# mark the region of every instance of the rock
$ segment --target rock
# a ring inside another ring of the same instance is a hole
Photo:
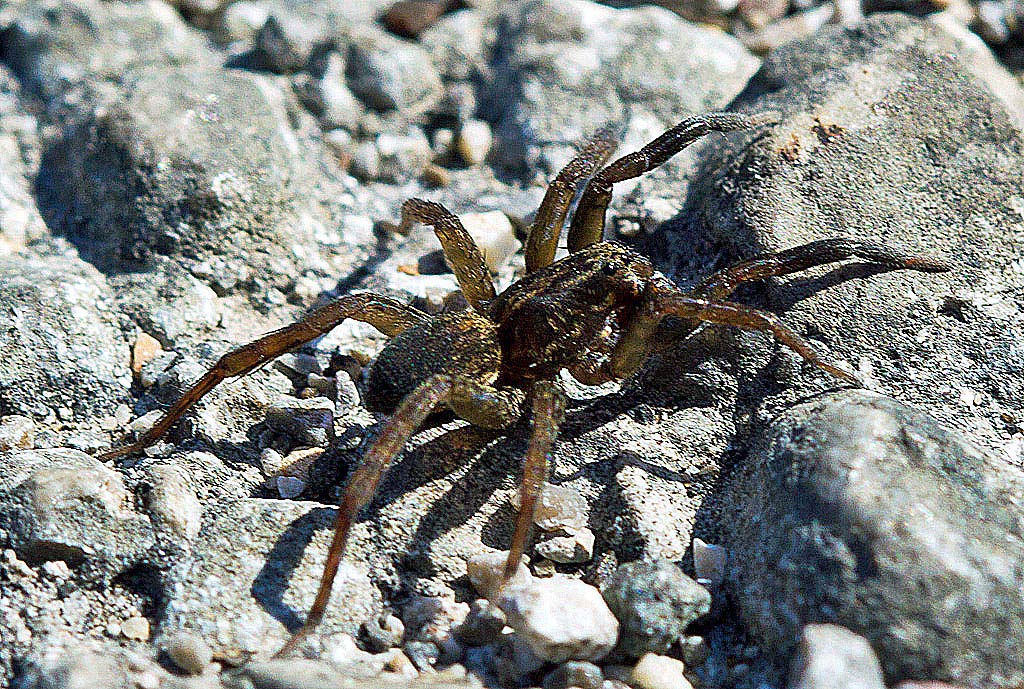
[[[692,689],[692,685],[683,674],[685,667],[682,662],[674,658],[653,653],[645,653],[630,673],[629,684],[636,689]]]
[[[490,150],[493,139],[489,123],[479,120],[472,119],[463,123],[453,143],[455,151],[468,166],[477,165],[483,162]]]
[[[824,689],[841,686],[851,689],[884,689],[885,683],[878,660],[867,640],[845,628],[832,624],[808,624],[803,629],[800,647],[790,674],[789,689]]]
[[[261,656],[277,650],[290,636],[289,629],[297,628],[315,597],[331,532],[334,511],[311,503],[273,500],[243,499],[210,506],[204,512],[203,528],[192,546],[192,557],[175,565],[167,575],[166,591],[167,602],[158,625],[162,638],[186,631],[205,639],[215,651],[258,652]],[[381,610],[380,592],[368,578],[366,565],[360,565],[358,557],[349,557],[343,561],[325,617],[318,631],[325,636],[338,632],[355,633],[363,622]]]
[[[0,530],[6,530],[10,544],[22,559],[32,562],[62,560],[76,567],[81,577],[94,583],[108,583],[111,578],[144,561],[148,550],[154,545],[154,535],[149,519],[133,511],[131,498],[120,475],[84,453],[64,448],[48,450],[29,450],[2,455],[3,469],[0,474]]]
[[[933,24],[895,15],[873,15],[856,32],[834,27],[773,53],[737,103],[741,108],[781,108],[783,121],[764,132],[743,134],[709,144],[710,156],[690,191],[680,220],[663,227],[645,243],[657,261],[686,284],[692,271],[694,242],[706,240],[730,254],[722,262],[837,235],[882,241],[951,259],[954,269],[943,277],[902,270],[881,275],[851,266],[818,271],[759,292],[762,307],[784,314],[784,321],[798,333],[809,333],[822,356],[871,371],[874,387],[926,410],[948,424],[961,424],[958,407],[948,402],[960,389],[991,390],[972,425],[974,438],[994,446],[1002,445],[1000,412],[1019,408],[1024,395],[1024,357],[1011,341],[1019,332],[1019,295],[1024,294],[1024,275],[1007,262],[1021,236],[1016,228],[1021,214],[995,199],[1017,183],[1024,152],[1018,115],[993,95],[992,78],[977,76],[970,52]],[[759,349],[756,356],[787,391],[761,404],[760,417],[769,419],[794,401],[832,384],[824,374],[789,375],[796,367]],[[917,113],[941,110],[942,118],[924,125]],[[962,160],[964,140],[971,140],[971,164]],[[931,150],[920,148],[923,138],[935,144]],[[956,303],[969,310],[958,317]]]
[[[684,574],[678,567],[667,560],[633,562],[620,566],[604,583],[601,593],[622,627],[617,650],[630,657],[639,657],[648,652],[664,654],[684,637],[686,626],[710,611],[711,597],[707,590]]]
[[[133,616],[121,623],[121,633],[126,639],[138,641],[148,641],[150,636],[150,626],[149,622],[145,617]]]
[[[326,130],[338,128],[354,131],[363,110],[357,99],[347,85],[345,75],[346,67],[343,56],[333,52],[328,56],[326,66],[318,84],[318,94],[323,107],[317,114],[322,128]]]
[[[569,660],[599,660],[610,652],[618,636],[619,624],[608,608],[597,589],[572,578],[557,576],[547,579],[536,579],[520,585],[506,587],[497,602],[508,617],[508,623],[540,658],[548,662],[560,663]]]
[[[559,666],[544,677],[542,684],[543,689],[567,689],[574,687],[581,689],[598,689],[601,685],[603,679],[601,669],[592,663],[584,661],[569,661]]]
[[[40,205],[49,224],[78,243],[85,258],[109,273],[156,269],[165,256],[206,278],[212,288],[231,291],[243,286],[255,292],[289,282],[292,276],[317,266],[315,223],[304,221],[314,210],[303,210],[299,201],[309,191],[301,189],[303,161],[298,138],[289,126],[284,94],[262,77],[234,70],[146,67],[133,81],[133,87],[108,106],[94,108],[81,123],[68,126],[44,153]],[[306,247],[301,261],[292,249],[296,243]]]
[[[19,415],[12,415],[0,417],[0,453],[26,449],[31,449],[33,445],[36,429],[35,425],[31,418]]]
[[[204,41],[190,29],[169,4],[149,2],[111,5],[97,0],[73,0],[68,2],[44,2],[27,4],[16,9],[4,37],[5,59],[31,91],[39,94],[54,110],[65,109],[77,110],[84,104],[80,94],[73,92],[84,90],[95,96],[136,70],[146,66],[202,62]]]
[[[191,675],[201,675],[212,662],[213,656],[212,650],[201,637],[185,632],[181,632],[173,635],[164,642],[165,651],[173,662],[182,670]]]
[[[309,399],[285,398],[274,403],[268,408],[266,420],[268,427],[278,432],[289,435],[299,446],[325,447],[334,439],[334,403],[322,396]]]
[[[515,236],[514,228],[506,215],[500,211],[492,211],[485,213],[464,213],[459,216],[464,226],[479,248],[489,269],[494,273],[498,273],[508,260],[521,248],[521,244]]]
[[[392,37],[380,30],[367,30],[359,34],[348,49],[346,72],[349,88],[366,106],[379,111],[399,110],[405,118],[428,110],[439,103],[442,93],[441,80],[427,52],[418,45]]]
[[[5,305],[9,326],[0,329],[0,416],[19,415],[42,420],[53,416],[58,409],[67,408],[75,418],[112,415],[118,404],[127,398],[131,379],[126,348],[121,337],[118,317],[113,311],[113,297],[97,271],[83,262],[61,258],[28,260],[0,258],[0,301]]]
[[[158,528],[168,530],[176,540],[188,542],[198,536],[202,517],[202,506],[191,483],[183,471],[176,464],[162,463],[154,463],[147,467],[146,472],[151,483],[145,505]]]
[[[454,630],[460,640],[471,646],[484,646],[498,641],[506,624],[506,616],[500,608],[486,599],[476,599],[470,606],[469,612],[463,622]]]
[[[666,127],[689,114],[722,107],[739,91],[758,64],[735,40],[721,33],[689,24],[668,11],[657,7],[617,10],[579,0],[538,0],[502,6],[494,60],[495,72],[482,95],[483,111],[492,114],[496,139],[494,151],[502,165],[520,172],[540,166],[551,174],[572,155],[572,144],[610,122],[621,123],[625,113],[631,118],[653,117]]]
[[[24,673],[20,685],[26,689],[94,689],[98,687],[113,689],[124,689],[129,686],[125,671],[114,659],[92,652],[62,653],[59,658],[46,657],[37,663],[33,663]]]
[[[477,592],[486,599],[490,599],[498,593],[506,560],[508,556],[508,551],[493,551],[486,553],[480,554],[467,561],[466,565],[467,575],[472,585]],[[525,584],[530,582],[533,578],[525,563],[527,557],[523,556],[523,560],[508,584]]]
[[[539,541],[535,544],[534,549],[537,554],[554,562],[566,564],[587,562],[592,558],[595,541],[595,535],[590,529],[584,528],[577,532],[566,535],[555,535]]]
[[[993,458],[926,415],[892,399],[862,390],[827,395],[794,408],[772,425],[744,463],[745,469],[731,486],[730,551],[736,554],[728,569],[742,615],[758,638],[782,655],[797,644],[802,625],[826,618],[867,638],[877,653],[889,683],[910,677],[946,677],[960,683],[1010,687],[1024,675],[1024,667],[1013,650],[1024,643],[1022,584],[1015,563],[1024,561],[1024,545],[1016,535],[1023,528],[1021,504],[1024,471]],[[756,563],[776,562],[770,569]]]
[[[542,487],[534,513],[534,522],[541,530],[549,532],[562,530],[572,533],[586,527],[589,509],[586,500],[578,491],[567,485],[557,485],[546,483]],[[517,494],[516,505],[520,501]]]
[[[361,625],[359,637],[367,648],[372,652],[379,653],[401,645],[405,631],[405,626],[401,619],[391,614],[387,614],[369,619]]]
[[[726,567],[728,560],[727,551],[722,546],[709,544],[698,538],[693,538],[693,561],[695,576],[698,583],[715,589],[724,581]]]

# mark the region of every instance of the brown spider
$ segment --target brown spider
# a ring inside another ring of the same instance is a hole
[[[525,251],[527,275],[497,295],[481,253],[456,216],[437,203],[412,198],[403,205],[401,231],[418,221],[433,226],[470,308],[433,316],[386,297],[367,293],[344,296],[296,322],[227,353],[178,400],[151,429],[132,444],[105,452],[103,460],[139,451],[158,440],[184,412],[224,379],[243,375],[333,329],[348,317],[366,322],[392,338],[369,368],[365,400],[369,408],[392,414],[347,485],[337,513],[332,540],[319,589],[305,624],[277,654],[288,653],[319,624],[324,614],[351,525],[372,496],[385,470],[421,424],[436,410],[444,406],[473,425],[496,429],[509,427],[531,407],[534,425],[524,464],[520,508],[503,574],[505,582],[513,575],[527,546],[536,502],[547,475],[547,460],[564,413],[565,398],[555,379],[563,368],[582,383],[595,384],[630,377],[667,338],[657,326],[666,315],[684,320],[691,332],[701,321],[769,332],[809,362],[841,379],[856,384],[854,376],[821,359],[804,340],[772,314],[725,300],[743,283],[856,257],[890,268],[937,272],[950,269],[943,261],[849,238],[827,239],[742,261],[715,273],[685,294],[655,270],[648,259],[619,244],[601,241],[613,184],[651,171],[706,133],[733,131],[778,121],[774,112],[755,115],[716,113],[687,118],[642,148],[601,168],[615,147],[607,130],[596,134],[550,184],[529,234]],[[568,232],[569,257],[553,262],[559,236],[580,182],[589,177]]]

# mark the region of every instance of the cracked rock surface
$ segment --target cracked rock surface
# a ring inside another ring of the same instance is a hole
[[[472,2],[444,14],[415,39],[392,36],[377,19],[393,3],[256,0],[113,3],[44,1],[0,6],[0,685],[20,687],[179,687],[544,686],[656,681],[667,672],[678,686],[761,688],[808,685],[831,650],[893,686],[906,680],[1004,688],[1021,685],[1024,457],[1024,95],[1019,82],[969,32],[953,8],[925,20],[896,12],[834,23],[758,57],[725,32],[689,22],[662,7],[617,8],[583,0]],[[548,181],[584,136],[612,123],[627,153],[688,115],[715,109],[780,112],[778,124],[703,140],[646,177],[617,185],[604,236],[636,247],[682,288],[734,260],[839,234],[888,243],[944,257],[954,269],[941,275],[882,271],[852,262],[742,287],[735,299],[777,313],[824,356],[856,372],[868,390],[849,390],[762,334],[707,326],[664,352],[623,383],[588,388],[562,376],[570,406],[551,458],[552,510],[523,568],[519,599],[485,589],[510,542],[521,462],[529,440],[529,420],[498,433],[443,419],[415,434],[354,526],[325,622],[298,659],[268,659],[302,621],[315,595],[340,488],[385,419],[363,407],[365,367],[387,338],[352,320],[246,378],[224,382],[146,453],[104,464],[91,456],[144,429],[223,353],[342,294],[371,289],[433,313],[452,306],[457,285],[428,227],[400,236],[383,229],[410,196],[440,201],[477,228],[500,290],[523,274],[521,243]],[[716,553],[716,577],[694,584],[693,538]],[[587,608],[567,613],[562,588]],[[601,619],[600,639],[578,621]]]

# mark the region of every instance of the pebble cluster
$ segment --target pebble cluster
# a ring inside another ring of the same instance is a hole
[[[26,689],[96,687],[176,688],[539,687],[546,689],[761,689],[1017,687],[1024,683],[1021,516],[1024,512],[1024,201],[1019,170],[1024,169],[1024,13],[1014,0],[591,2],[587,0],[244,0],[44,1],[0,6],[0,685]],[[617,185],[606,234],[637,247],[683,287],[732,259],[842,233],[934,252],[954,262],[950,275],[872,274],[855,265],[752,288],[739,296],[774,311],[830,358],[855,371],[874,391],[842,390],[763,336],[709,327],[662,354],[632,380],[595,389],[563,379],[572,401],[539,505],[532,545],[514,579],[500,587],[528,424],[501,435],[446,422],[417,434],[356,526],[321,633],[293,659],[271,659],[315,596],[339,488],[382,422],[361,405],[364,368],[385,341],[372,327],[352,321],[245,378],[222,385],[162,441],[135,458],[104,464],[94,454],[144,429],[225,351],[352,289],[381,291],[432,313],[463,306],[436,238],[422,226],[401,237],[386,229],[409,196],[437,199],[459,213],[502,289],[523,273],[523,235],[550,179],[587,135],[612,122],[631,151],[689,114],[725,108],[781,111],[781,122],[762,131],[708,138],[642,179]]]

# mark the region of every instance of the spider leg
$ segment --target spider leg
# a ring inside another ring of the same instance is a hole
[[[822,359],[804,339],[791,329],[777,315],[732,302],[714,302],[707,299],[686,294],[669,285],[654,288],[641,310],[633,319],[620,339],[613,356],[612,367],[618,377],[626,377],[638,369],[651,351],[658,324],[663,317],[670,315],[685,319],[727,325],[743,329],[769,332],[780,342],[814,365],[844,381],[860,386],[860,382],[850,373]]]
[[[728,298],[741,283],[798,272],[812,267],[836,262],[855,257],[892,269],[908,269],[926,272],[942,272],[950,270],[949,264],[927,255],[907,252],[895,247],[849,238],[831,238],[813,242],[771,254],[760,255],[731,265],[701,281],[693,290],[692,294],[711,301],[718,301]]]
[[[525,255],[527,272],[533,272],[548,265],[553,261],[561,231],[579,183],[589,176],[607,160],[617,146],[612,128],[603,128],[596,133],[550,183],[527,236]]]
[[[426,319],[427,315],[412,307],[387,297],[368,293],[345,296],[318,309],[296,322],[267,334],[254,341],[229,351],[176,401],[153,426],[136,441],[128,445],[110,450],[97,457],[102,460],[109,460],[140,451],[156,442],[184,413],[221,382],[226,379],[244,375],[272,360],[331,330],[346,319],[350,318],[369,323],[386,335],[393,336]]]
[[[413,223],[418,222],[432,226],[452,267],[454,273],[466,300],[476,312],[483,313],[485,309],[484,304],[497,295],[483,256],[477,245],[456,215],[439,203],[413,198],[403,203],[401,224],[394,230],[406,235]]]
[[[533,387],[533,430],[524,465],[520,491],[520,507],[510,548],[503,572],[502,583],[509,581],[517,570],[531,532],[538,497],[548,475],[548,458],[558,433],[559,427],[564,417],[566,402],[565,395],[553,381],[540,381]]]
[[[639,150],[621,157],[602,169],[588,182],[572,219],[568,239],[569,251],[574,252],[602,240],[606,211],[611,200],[613,187],[615,183],[635,178],[658,167],[689,145],[710,132],[726,132],[749,128],[778,121],[778,114],[772,111],[751,115],[732,113],[710,113],[687,118],[653,140]]]
[[[288,654],[319,625],[325,613],[350,530],[360,510],[371,500],[384,473],[415,431],[438,406],[444,404],[473,424],[493,428],[509,425],[521,416],[524,396],[519,390],[494,388],[457,375],[434,374],[403,399],[370,448],[348,482],[335,518],[333,535],[319,588],[305,623],[274,657],[281,657]]]

